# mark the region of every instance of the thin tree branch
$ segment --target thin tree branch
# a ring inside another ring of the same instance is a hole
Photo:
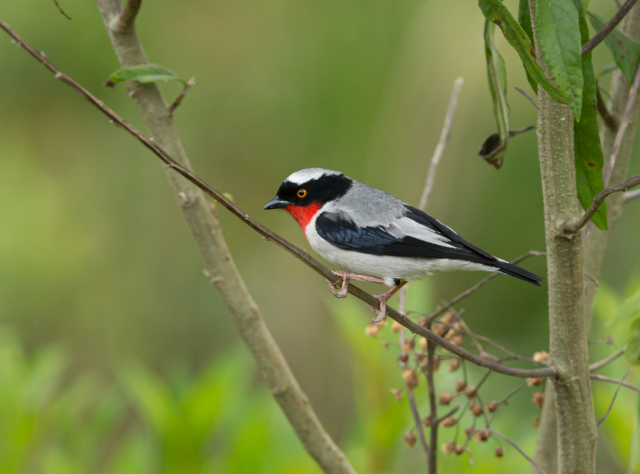
[[[564,225],[563,229],[565,233],[572,234],[577,232],[588,223],[593,215],[597,213],[603,202],[608,196],[617,192],[623,192],[640,184],[640,175],[637,175],[630,178],[626,181],[609,187],[600,192],[594,199],[593,202],[587,211],[576,221],[567,221]]]
[[[420,441],[423,449],[428,459],[429,459],[431,451],[427,443],[425,436],[421,418],[417,407],[417,403],[414,394],[413,390],[407,387],[407,397],[410,403],[412,413]]]
[[[629,92],[628,97],[623,114],[620,121],[620,125],[617,132],[608,158],[605,164],[604,175],[604,187],[608,186],[609,181],[613,169],[626,131],[631,119],[631,115],[640,84],[640,63],[635,73],[633,82]]]
[[[623,382],[624,384],[624,379],[628,376],[631,371],[631,369],[629,369],[624,375],[620,381],[616,390],[614,394],[611,402],[607,410],[604,415],[601,419],[597,421],[596,426],[600,426],[606,419],[610,413],[612,409],[619,391],[622,386]]]
[[[626,346],[622,348],[622,349],[608,357],[598,362],[594,363],[589,366],[589,371],[592,372],[596,371],[605,366],[611,362],[615,360],[624,354],[626,349]]]
[[[432,320],[445,312],[459,302],[474,293],[488,282],[501,275],[500,273],[495,273],[488,276],[467,290],[455,297],[442,307],[429,316],[429,320]],[[546,253],[535,251],[530,251],[525,254],[515,259],[511,263],[515,264],[533,256],[546,256]]]
[[[513,441],[504,435],[492,429],[487,430],[496,436],[501,438],[508,443],[518,451],[536,470],[542,474],[546,474],[546,472],[531,458]]]
[[[458,406],[456,406],[440,417],[436,419],[436,424],[440,424],[443,420],[450,416],[451,416],[457,412],[460,408],[459,404]]]
[[[529,100],[536,109],[540,109],[538,105],[533,98],[532,98],[521,88],[517,86],[514,86],[515,89],[520,93],[528,100]]]
[[[619,384],[625,387],[640,393],[640,388],[623,381],[604,376],[596,374],[590,374],[590,379],[595,380],[606,382]]]
[[[448,107],[442,131],[437,145],[432,158],[426,180],[425,186],[418,208],[425,211],[427,205],[429,196],[431,192],[435,178],[436,170],[446,146],[449,140],[455,114],[458,96],[463,83],[463,78],[460,77],[455,80]]]
[[[182,91],[172,104],[168,108],[169,116],[173,116],[175,110],[182,102],[188,92],[191,88],[197,84],[194,77],[189,80],[184,86]]]
[[[620,125],[618,117],[615,115],[608,109],[604,99],[602,96],[601,89],[598,84],[597,89],[597,107],[598,111],[602,118],[606,126],[610,129],[614,131],[618,130]]]
[[[640,198],[640,189],[637,190],[625,193],[624,198],[624,202],[625,204]]]
[[[72,20],[72,18],[64,11],[60,5],[58,0],[54,0],[54,3],[57,8],[61,14],[65,17],[70,20]]]
[[[605,39],[616,27],[624,18],[628,14],[632,7],[636,4],[637,0],[627,0],[614,15],[605,26],[586,43],[582,47],[582,56],[586,55]]]
[[[274,233],[251,217],[242,209],[187,168],[174,160],[151,139],[145,136],[84,88],[63,73],[43,55],[21,39],[8,25],[0,21],[0,29],[4,30],[15,40],[16,44],[24,48],[36,59],[56,75],[55,77],[74,89],[105,114],[116,125],[125,130],[163,161],[167,168],[174,170],[199,188],[265,238],[289,253],[329,281],[335,284],[340,283],[342,279],[329,270],[306,252]],[[505,375],[527,378],[556,376],[555,367],[536,369],[522,369],[505,366],[484,359],[444,339],[423,327],[418,325],[394,309],[387,306],[387,315],[414,333],[434,342],[449,351],[477,365]],[[349,285],[348,292],[372,307],[379,308],[380,301],[354,285]]]
[[[430,411],[430,441],[431,449],[428,454],[428,472],[431,474],[437,474],[437,440],[439,423],[437,421],[437,408],[435,390],[434,372],[435,366],[435,352],[436,346],[433,341],[428,341],[427,346],[428,368],[427,374]]]
[[[134,26],[136,17],[140,11],[142,0],[128,0],[122,12],[117,16],[112,19],[108,26],[113,30],[120,33],[128,31]]]

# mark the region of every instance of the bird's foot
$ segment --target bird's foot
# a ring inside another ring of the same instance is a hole
[[[349,282],[351,280],[363,281],[377,283],[381,284],[385,284],[385,280],[381,278],[362,275],[341,271],[334,271],[333,273],[337,276],[343,279],[341,286],[341,290],[337,293],[335,283],[329,282],[330,289],[333,295],[338,298],[345,298],[347,294],[348,290]]]
[[[394,286],[391,290],[381,295],[372,295],[380,301],[380,308],[378,309],[371,307],[372,313],[378,317],[375,318],[371,318],[373,322],[379,322],[383,321],[386,317],[386,304],[389,299],[400,289],[408,282],[402,280],[398,285]],[[365,303],[366,307],[370,307],[369,305]]]

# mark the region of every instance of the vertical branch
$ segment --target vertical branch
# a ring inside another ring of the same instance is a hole
[[[589,378],[587,354],[587,340],[584,324],[584,292],[582,232],[572,238],[563,237],[561,229],[562,224],[568,220],[579,218],[582,213],[577,197],[573,139],[573,118],[568,106],[554,102],[543,89],[539,87],[539,107],[537,133],[543,190],[548,271],[550,354],[551,361],[558,369],[558,377],[549,383],[555,396],[555,407],[559,428],[557,435],[558,463],[558,473],[589,474],[595,472],[595,447],[597,436]],[[550,78],[548,68],[540,51],[534,29],[537,58],[546,75]],[[536,18],[536,2],[530,1],[531,18]],[[543,469],[549,471],[545,459],[540,459]]]
[[[427,374],[430,409],[430,446],[431,448],[428,454],[428,463],[429,473],[437,474],[437,452],[438,440],[437,442],[439,424],[437,421],[437,408],[435,390],[434,374],[435,362],[435,352],[436,346],[432,341],[428,341],[427,347],[428,359],[428,370]],[[431,325],[429,323],[429,329],[431,329]]]
[[[326,473],[354,474],[354,470],[349,464],[344,455],[326,432],[290,369],[278,345],[269,331],[230,254],[215,210],[208,203],[202,191],[180,176],[170,168],[166,168],[167,177],[204,261],[205,273],[221,294],[233,318],[240,335],[252,353],[271,392],[285,414],[304,447]],[[191,169],[190,163],[173,122],[169,109],[156,84],[141,84],[133,82],[128,84],[128,88],[155,142],[175,160],[185,167]],[[121,66],[134,66],[148,62],[133,23],[141,0],[129,0],[124,11],[121,0],[95,0]]]
[[[464,80],[460,77],[455,80],[448,107],[442,131],[431,161],[425,184],[424,190],[420,200],[418,208],[425,211],[429,196],[432,189],[437,167],[450,137],[457,104],[457,99]]]

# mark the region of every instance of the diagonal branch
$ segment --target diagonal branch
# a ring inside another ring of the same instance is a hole
[[[213,188],[187,168],[174,160],[154,141],[141,133],[83,87],[62,72],[50,61],[38,51],[23,40],[6,24],[0,21],[0,29],[4,30],[13,38],[17,45],[25,49],[48,69],[60,80],[75,90],[95,106],[115,124],[129,133],[162,160],[166,167],[178,173],[202,190],[250,227],[264,237],[289,253],[329,281],[336,284],[343,280],[303,250],[290,243],[261,224],[217,190]],[[482,358],[446,340],[412,321],[392,308],[387,307],[387,315],[412,332],[479,366],[506,375],[525,378],[555,376],[557,372],[554,367],[535,369],[522,369],[505,366]],[[380,301],[354,285],[349,285],[348,292],[372,307],[379,308]]]
[[[583,45],[581,54],[583,56],[587,54],[591,51],[607,37],[624,18],[628,14],[632,7],[636,4],[637,0],[627,0],[625,3],[616,13],[603,28],[586,43]]]
[[[113,30],[120,33],[128,31],[134,26],[136,17],[140,11],[142,0],[128,0],[122,12],[111,21],[108,26]]]
[[[491,429],[487,430],[496,436],[501,438],[512,446],[532,465],[536,470],[542,474],[546,474],[544,470],[532,459],[513,441],[501,433]]]
[[[590,379],[602,381],[611,383],[615,383],[640,393],[640,388],[626,382],[608,377],[596,374],[590,374]]]
[[[572,234],[577,232],[588,223],[592,216],[597,213],[604,200],[610,195],[619,192],[623,192],[640,184],[640,175],[637,175],[630,178],[626,181],[609,187],[600,192],[594,199],[592,204],[582,216],[576,221],[567,221],[564,225],[563,229],[565,233]]]
[[[594,363],[589,366],[589,372],[593,372],[605,366],[611,362],[615,360],[624,354],[626,349],[626,346],[622,348],[622,349],[608,357],[598,362]]]
[[[629,369],[624,375],[621,380],[620,380],[617,388],[614,394],[611,402],[607,410],[603,416],[596,424],[596,426],[600,426],[606,419],[610,413],[612,409],[618,394],[618,393],[624,382],[624,379],[628,376],[631,371],[631,369]]]

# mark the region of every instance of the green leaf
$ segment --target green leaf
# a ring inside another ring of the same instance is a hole
[[[508,42],[516,51],[520,57],[526,70],[537,84],[541,85],[550,96],[554,100],[568,105],[569,101],[564,91],[554,87],[545,76],[541,68],[537,62],[535,52],[530,39],[527,34],[510,13],[500,0],[479,0],[479,6],[486,19],[494,23],[500,27]]]
[[[143,64],[129,67],[125,67],[118,70],[111,75],[105,86],[110,87],[114,87],[118,83],[130,80],[134,80],[143,83],[149,83],[161,81],[180,81],[185,87],[188,83],[175,73],[160,65],[154,64]]]
[[[509,109],[506,97],[507,90],[506,71],[504,62],[496,48],[494,37],[495,24],[485,20],[485,28],[484,32],[488,79],[493,105],[493,111],[498,128],[499,143],[487,155],[481,156],[491,164],[498,169],[502,166],[503,160],[507,145],[509,128],[508,117]]]
[[[574,120],[574,143],[577,191],[578,198],[585,210],[589,208],[597,194],[604,189],[603,173],[604,158],[598,131],[597,92],[597,84],[593,69],[591,52],[582,57],[582,70],[584,81],[582,116],[580,121]],[[591,219],[599,229],[607,229],[607,213],[606,206],[604,202],[599,210]],[[586,19],[582,13],[580,0],[575,0],[580,13],[580,30],[582,43],[586,43],[589,39],[589,33]]]
[[[582,93],[584,84],[582,66],[581,48],[582,44],[579,20],[579,13],[573,0],[536,0],[536,12],[535,25],[537,40],[550,72],[558,87],[569,101],[569,106],[576,120],[580,120],[582,108]]]
[[[611,320],[610,325],[611,326],[621,322],[627,321],[636,317],[640,317],[640,290],[638,290],[619,307],[618,310]]]
[[[528,37],[532,45],[533,43],[533,37],[532,22],[530,14],[530,9],[528,0],[520,0],[519,5],[518,22],[523,29],[526,33]],[[536,95],[538,89],[537,84],[529,72],[525,70],[527,77],[528,82]]]
[[[640,365],[640,317],[634,320],[631,326],[631,334],[632,336],[629,342],[625,351],[625,355],[631,365]]]
[[[605,37],[605,43],[613,55],[616,63],[627,80],[631,85],[638,66],[638,62],[640,57],[640,44],[632,40],[615,28],[610,34]],[[606,24],[605,20],[595,14],[589,12],[588,14],[592,25],[596,31],[600,31]]]

